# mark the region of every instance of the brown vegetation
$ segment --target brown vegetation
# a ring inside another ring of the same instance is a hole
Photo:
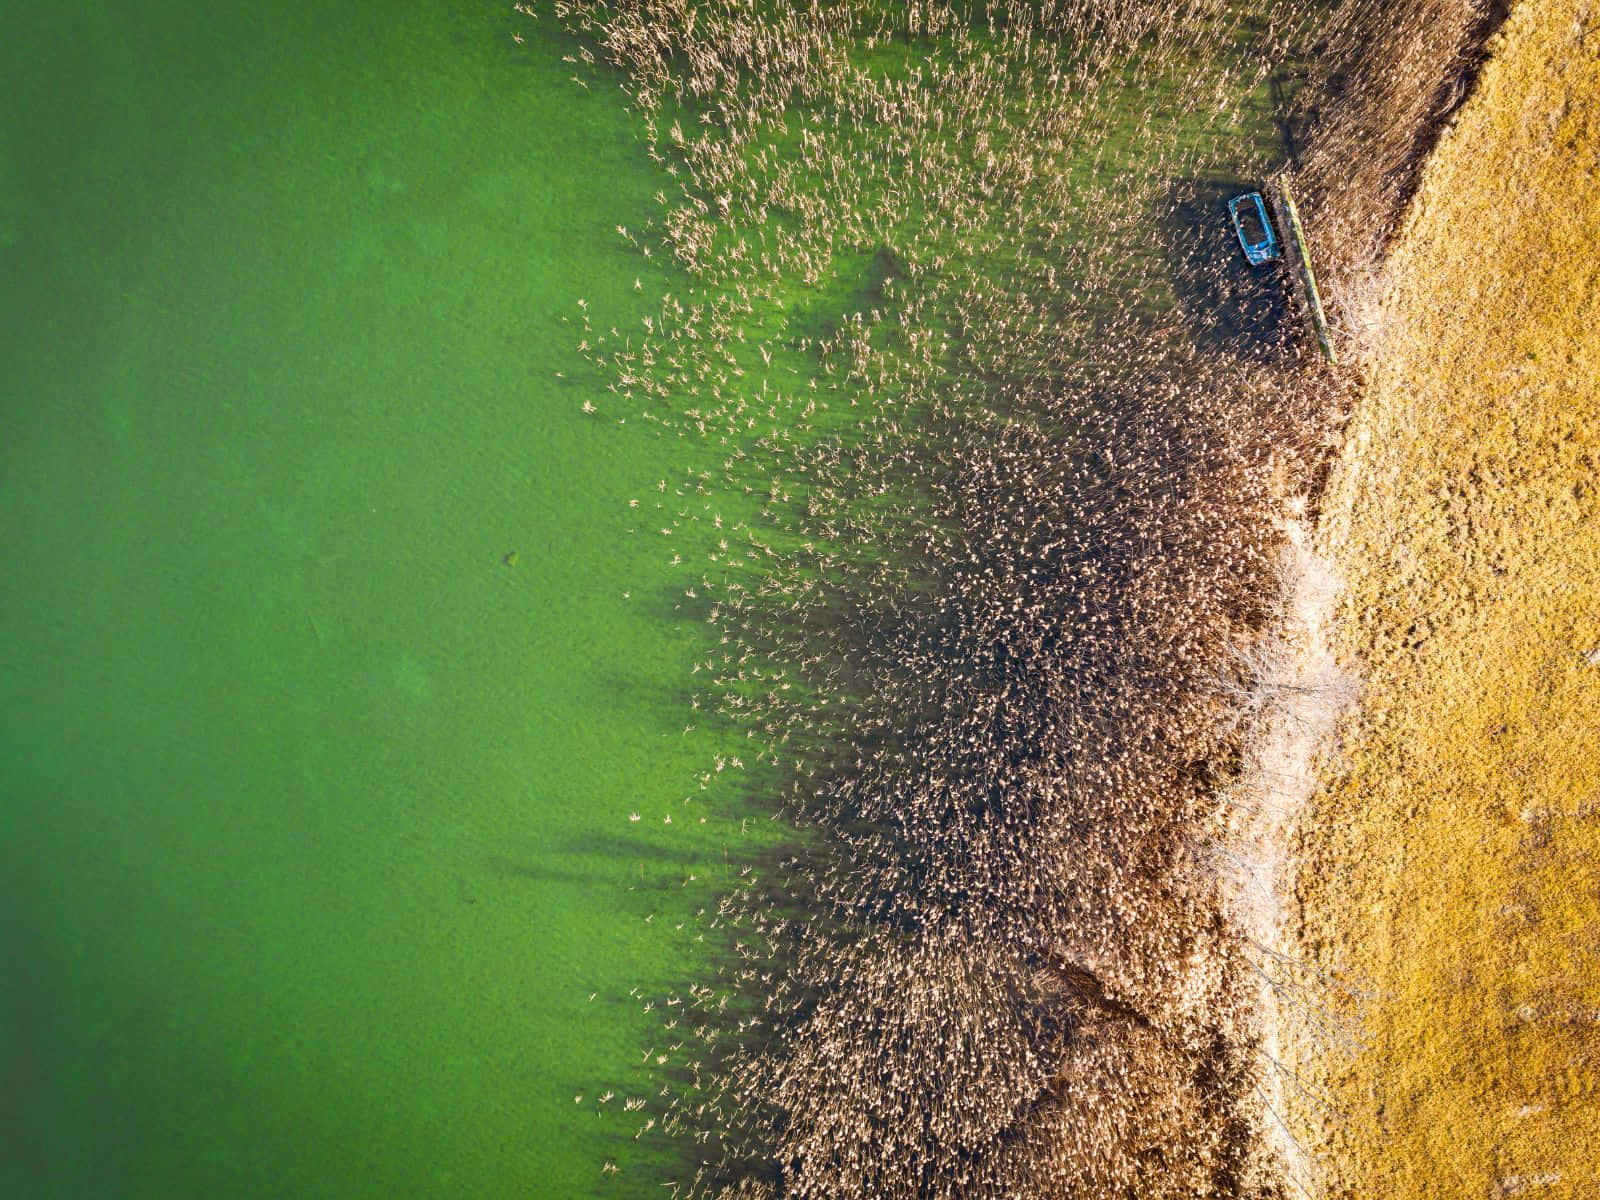
[[[1325,26],[1306,66],[1307,85],[1295,96],[1294,119],[1304,122],[1306,148],[1296,185],[1309,196],[1313,258],[1328,265],[1324,285],[1340,313],[1339,298],[1358,293],[1367,276],[1380,265],[1438,134],[1471,91],[1487,38],[1505,17],[1506,0],[1356,0]]]

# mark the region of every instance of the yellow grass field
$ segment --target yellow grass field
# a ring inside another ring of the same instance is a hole
[[[1346,452],[1325,499],[1317,540],[1347,581],[1333,636],[1338,659],[1363,682],[1362,697],[1299,822],[1293,924],[1307,962],[1357,990],[1327,993],[1351,1037],[1299,1041],[1297,1108],[1328,1197],[1600,1197],[1600,100],[1600,0],[1523,0],[1494,39],[1476,91],[1441,140],[1362,320],[1369,385],[1352,421]]]

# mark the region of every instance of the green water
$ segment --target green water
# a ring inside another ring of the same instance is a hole
[[[645,220],[658,184],[618,89],[573,85],[555,29],[536,36],[498,3],[179,6],[9,6],[0,47],[0,416],[0,1193],[9,1196],[579,1196],[600,1187],[599,1163],[633,1145],[623,1124],[597,1116],[592,1095],[650,1034],[627,989],[684,977],[687,937],[649,924],[651,888],[672,888],[716,847],[717,828],[681,818],[706,746],[683,733],[685,670],[702,635],[671,608],[679,581],[626,507],[683,468],[686,447],[578,410],[597,385],[571,380],[578,296],[614,321],[634,313],[641,264],[613,229]]]
[[[856,422],[854,394],[802,421],[800,381],[816,364],[776,352],[785,417],[756,369],[719,404],[764,397],[740,425],[720,408],[706,430],[648,414],[651,397],[615,397],[578,345],[611,354],[689,283],[618,236],[659,216],[663,178],[613,77],[578,67],[549,13],[533,25],[497,3],[457,0],[400,9],[366,0],[197,10],[165,1],[151,6],[73,4],[8,13],[0,51],[0,530],[0,1196],[564,1196],[653,1194],[673,1162],[623,1111],[666,1032],[656,1002],[713,970],[694,916],[750,857],[719,765],[745,744],[692,706],[690,665],[710,661],[709,592],[747,573],[739,531],[766,486],[766,462],[742,461],[757,498],[743,497],[722,462],[746,437]],[[875,299],[873,250],[843,246],[820,285],[774,284],[796,332],[820,335]],[[1143,99],[1108,98],[1131,171],[1150,149],[1133,131]],[[754,312],[752,333],[777,338],[774,313]]]

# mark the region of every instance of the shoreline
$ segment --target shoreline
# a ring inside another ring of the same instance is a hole
[[[1317,786],[1316,763],[1333,737],[1337,723],[1355,701],[1357,682],[1335,662],[1327,633],[1343,588],[1332,562],[1315,548],[1315,523],[1303,514],[1303,503],[1292,503],[1283,523],[1283,618],[1255,661],[1257,714],[1246,742],[1243,770],[1224,797],[1237,817],[1228,832],[1239,853],[1223,894],[1225,907],[1253,957],[1260,1049],[1271,1068],[1262,1076],[1259,1118],[1269,1156],[1303,1194],[1316,1194],[1317,1167],[1292,1128],[1288,1095],[1299,1084],[1288,1058],[1297,1008],[1310,986],[1301,965],[1292,920],[1298,862],[1291,850],[1291,836]]]
[[[1413,56],[1442,65],[1436,84],[1412,77],[1409,89],[1380,90],[1364,110],[1362,96],[1349,97],[1323,145],[1313,144],[1302,177],[1314,212],[1313,257],[1328,268],[1342,365],[1324,371],[1332,422],[1326,453],[1296,486],[1280,480],[1278,531],[1283,538],[1278,617],[1249,651],[1250,693],[1243,703],[1247,718],[1240,773],[1223,791],[1223,834],[1233,865],[1223,879],[1221,905],[1241,938],[1255,978],[1258,1050],[1264,1060],[1257,1095],[1264,1155],[1293,1193],[1313,1198],[1325,1192],[1325,1166],[1312,1129],[1321,1119],[1325,1103],[1301,1068],[1344,1049],[1337,1044],[1353,1034],[1324,992],[1345,985],[1304,952],[1299,886],[1304,862],[1296,843],[1337,756],[1343,726],[1360,718],[1363,665],[1337,652],[1340,607],[1347,599],[1342,567],[1345,555],[1330,512],[1356,468],[1357,422],[1373,387],[1374,280],[1384,277],[1428,175],[1460,112],[1473,100],[1495,36],[1511,10],[1499,3],[1479,13],[1447,4],[1433,29],[1416,19],[1430,6],[1421,2],[1390,12],[1394,29],[1412,39],[1401,51],[1352,50],[1351,74],[1369,77]],[[1337,150],[1351,150],[1352,135],[1388,118],[1398,133],[1386,129],[1356,168],[1341,178]],[[1379,231],[1365,243],[1349,234],[1362,228]]]

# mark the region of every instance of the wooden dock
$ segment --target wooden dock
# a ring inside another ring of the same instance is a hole
[[[1327,361],[1331,364],[1337,364],[1336,354],[1332,344],[1306,241],[1292,193],[1286,176],[1280,176],[1276,182],[1283,209],[1292,233],[1304,293],[1318,342]]]

